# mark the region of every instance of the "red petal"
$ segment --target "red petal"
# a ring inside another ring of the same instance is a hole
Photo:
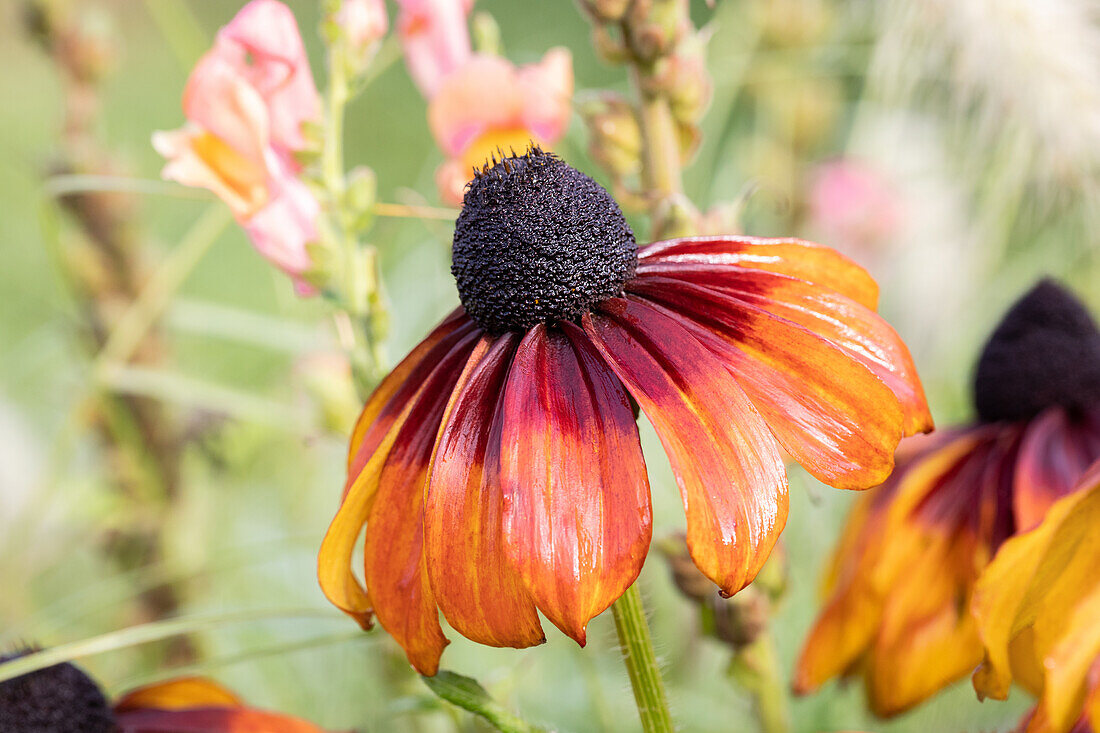
[[[1083,473],[1100,455],[1100,413],[1073,418],[1058,406],[1044,412],[1029,423],[1021,446],[1013,493],[1014,510],[1018,531],[1023,532],[1036,526],[1045,515],[1051,504],[1075,489]]]
[[[734,265],[784,274],[831,289],[873,310],[877,307],[878,287],[872,277],[861,267],[831,248],[803,240],[724,236],[720,237],[696,237],[653,243],[639,251],[638,275],[666,265]]]
[[[478,329],[462,308],[458,308],[447,317],[386,376],[368,399],[353,430],[349,445],[347,490],[403,408],[413,397],[439,361],[466,336]]]
[[[492,646],[526,647],[545,641],[533,600],[507,557],[502,530],[503,499],[500,478],[501,409],[499,403],[518,338],[510,333],[495,340],[485,335],[471,357],[455,389],[434,454],[425,505],[425,528],[427,567],[436,602],[451,626],[468,638]]]
[[[892,327],[872,310],[843,295],[793,277],[728,265],[713,267],[688,265],[653,268],[647,274],[671,277],[725,292],[803,327],[843,349],[866,366],[895,393],[905,413],[904,431],[906,435],[930,431],[934,425],[916,369],[908,350]]]
[[[688,547],[697,566],[729,595],[739,590],[756,576],[785,524],[788,508],[787,482],[778,447],[766,424],[724,364],[702,345],[679,322],[658,309],[637,301],[612,298],[601,306],[601,313],[583,317],[585,331],[644,411],[660,437],[671,462],[686,510]]]
[[[192,676],[184,676],[141,687],[129,692],[118,700],[113,707],[116,713],[137,709],[182,709],[200,707],[243,707],[243,702],[235,693],[216,682],[207,678]]]
[[[893,469],[894,452],[901,438],[903,417],[898,401],[887,386],[850,354],[802,327],[725,292],[674,279],[653,276],[637,279],[630,288],[665,306],[689,323],[698,324],[693,331],[735,376],[786,451],[818,479],[838,488],[861,489],[880,484]]]
[[[188,710],[138,710],[121,713],[116,718],[120,733],[325,733],[322,729],[308,722],[290,716],[243,708],[201,708]]]
[[[509,553],[541,611],[560,629],[583,646],[587,622],[608,607],[634,582],[643,564],[652,533],[649,488],[636,425],[627,394],[579,329],[565,322],[569,334],[540,325],[530,330],[519,347],[507,384],[503,402],[502,481],[505,499],[504,529]]]
[[[422,415],[424,403],[438,404],[440,413],[448,400],[458,373],[477,340],[479,332],[463,330],[464,336],[445,354],[430,353],[441,358],[433,360],[434,368],[425,379],[415,381],[416,391],[409,399],[402,398],[401,408],[391,421],[386,417],[388,425],[369,454],[363,451],[367,458],[360,469],[353,474],[341,505],[327,531],[318,555],[318,578],[323,592],[332,603],[353,617],[365,628],[370,628],[373,604],[370,595],[360,584],[351,570],[350,560],[357,540],[373,506],[383,471],[393,446],[400,436],[406,441],[409,434],[417,432],[423,423],[408,420],[418,406]],[[426,427],[434,437],[439,422]]]

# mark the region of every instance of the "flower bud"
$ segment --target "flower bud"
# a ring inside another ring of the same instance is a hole
[[[690,36],[678,46],[674,53],[657,63],[656,74],[647,81],[647,88],[660,92],[668,99],[673,116],[680,122],[687,124],[695,124],[701,119],[711,100],[713,87],[706,65],[705,54],[708,35],[696,33]]]
[[[344,196],[344,209],[351,218],[352,223],[351,228],[353,232],[359,232],[365,230],[373,220],[373,208],[377,195],[377,177],[371,168],[364,166],[358,166],[349,173]]]
[[[343,0],[336,19],[340,32],[346,41],[347,61],[349,68],[353,74],[361,74],[373,58],[378,43],[388,31],[388,17],[383,0]]]
[[[590,16],[594,20],[601,23],[616,23],[620,21],[630,5],[631,0],[581,0],[581,6]]]
[[[632,106],[620,95],[608,92],[600,95],[582,104],[580,110],[589,132],[588,155],[618,180],[639,173],[641,168],[641,134],[639,124]]]
[[[652,62],[663,56],[668,55],[691,29],[687,0],[635,0],[624,17],[627,42],[635,56],[643,62]]]
[[[757,0],[752,7],[753,15],[760,28],[763,41],[768,45],[781,47],[804,46],[820,41],[827,32],[832,21],[831,10],[825,0]]]
[[[698,211],[689,199],[684,194],[674,194],[664,197],[655,204],[653,216],[654,224],[653,237],[657,240],[674,239],[695,234],[695,223],[699,215]]]

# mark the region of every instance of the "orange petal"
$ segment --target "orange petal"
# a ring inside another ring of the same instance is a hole
[[[902,411],[894,394],[875,374],[845,351],[799,325],[721,291],[670,278],[651,276],[636,279],[629,288],[681,316],[695,334],[735,376],[781,445],[816,478],[837,488],[862,489],[882,483],[893,469],[894,452],[902,436]]]
[[[396,418],[437,364],[455,345],[476,328],[472,321],[461,307],[451,313],[386,376],[368,399],[357,421],[351,436],[348,456],[349,486],[353,476],[374,451],[377,437],[386,434]],[[368,431],[375,436],[375,441],[367,442]]]
[[[174,679],[142,687],[129,692],[116,702],[114,708],[116,713],[134,709],[151,709],[172,710],[200,707],[243,707],[243,702],[235,693],[207,678],[189,676]]]
[[[873,310],[877,307],[878,287],[872,277],[861,267],[831,248],[799,239],[772,239],[738,236],[694,237],[653,243],[639,250],[638,274],[661,269],[670,264],[679,265],[701,264],[710,266],[731,265],[780,273],[816,284],[837,292]]]
[[[489,646],[529,647],[545,640],[533,601],[506,555],[502,530],[503,499],[500,477],[501,406],[500,399],[518,339],[513,333],[496,338],[483,336],[460,377],[442,422],[443,426],[432,461],[429,484],[426,496],[424,529],[428,572],[436,602],[451,626],[466,637]]]
[[[519,346],[504,395],[501,455],[505,504],[504,529],[508,551],[540,609],[556,626],[583,646],[587,622],[610,606],[638,577],[652,536],[649,487],[634,415],[626,392],[581,331],[571,324],[561,324],[567,333],[540,325],[530,330]]]
[[[410,662],[422,675],[435,675],[443,648],[447,643],[439,624],[437,608],[426,570],[423,543],[424,497],[431,458],[440,429],[442,417],[475,344],[465,347],[465,340],[436,365],[400,428],[378,477],[376,497],[368,512],[365,547],[365,578],[378,620],[405,650]]]
[[[916,369],[908,350],[892,327],[872,310],[844,295],[790,276],[729,265],[714,267],[698,265],[660,267],[651,273],[683,280],[726,292],[807,329],[858,359],[893,391],[905,412],[904,433],[908,435],[932,430],[932,419]]]
[[[1100,520],[1100,464],[1096,464],[1081,482],[1081,489],[1053,504],[1042,522],[1033,530],[1017,536],[1004,543],[977,583],[972,606],[986,652],[985,663],[975,672],[973,683],[980,696],[1005,697],[1018,665],[1012,657],[1016,640],[1031,631],[1033,653],[1042,663],[1033,666],[1046,667],[1045,660],[1072,628],[1071,617],[1078,605],[1097,590],[1096,566],[1100,566],[1100,543],[1094,530]],[[1083,604],[1087,609],[1092,601],[1087,600]]]
[[[1041,521],[1051,504],[1072,491],[1088,466],[1100,457],[1100,414],[1078,416],[1070,416],[1063,408],[1055,406],[1049,409],[1029,422],[1021,448],[1019,462],[1013,490],[1013,498],[1016,521],[1021,531],[1031,529]]]
[[[119,733],[325,733],[322,729],[306,721],[285,715],[244,708],[199,708],[186,710],[133,710],[119,714],[116,718]]]
[[[599,313],[582,317],[584,328],[609,365],[626,386],[654,426],[671,461],[687,515],[687,542],[693,559],[702,572],[718,584],[725,594],[733,594],[749,583],[761,569],[786,521],[788,509],[787,482],[777,443],[761,417],[729,371],[676,320],[642,302],[616,298],[602,303]]]

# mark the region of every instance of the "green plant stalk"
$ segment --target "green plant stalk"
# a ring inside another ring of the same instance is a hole
[[[330,197],[332,218],[341,256],[340,269],[343,280],[339,306],[347,315],[351,323],[351,341],[347,345],[355,385],[361,399],[365,400],[380,377],[384,358],[378,324],[383,321],[375,252],[372,248],[361,248],[353,235],[351,217],[344,209],[344,197],[346,190],[343,149],[345,107],[352,96],[343,42],[338,38],[330,44],[327,53],[329,77],[326,99],[325,129],[321,160],[323,184]],[[327,8],[334,15],[339,12],[341,2],[337,0]]]
[[[665,197],[682,192],[681,164],[678,138],[675,124],[668,101],[664,96],[646,90],[644,79],[647,73],[639,63],[631,66],[631,79],[639,98],[639,117],[642,140],[642,169],[643,183],[652,200],[652,206]]]
[[[611,606],[623,657],[630,679],[644,733],[670,733],[675,730],[655,654],[640,592],[635,583]]]
[[[790,728],[786,707],[786,695],[774,643],[769,632],[764,632],[748,646],[736,653],[731,661],[728,672],[729,676],[747,690],[751,694],[753,708],[763,733],[786,733]]]

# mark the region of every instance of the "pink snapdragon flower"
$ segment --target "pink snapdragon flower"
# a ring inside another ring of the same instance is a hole
[[[300,167],[293,155],[306,147],[301,124],[320,118],[320,98],[315,86],[296,22],[290,10],[278,0],[252,0],[219,32],[214,47],[202,57],[190,75],[182,99],[187,125],[175,131],[154,133],[153,145],[168,161],[161,175],[186,185],[210,189],[228,205],[260,254],[293,277],[299,295],[315,292],[302,276],[313,266],[305,246],[318,238],[316,222],[321,209],[316,199],[299,177]]]
[[[571,54],[564,48],[555,48],[548,51],[539,63],[517,67],[501,57],[477,53],[465,64],[444,79],[436,95],[430,99],[428,113],[429,125],[438,145],[448,158],[435,175],[442,198],[449,203],[461,203],[463,189],[475,166],[479,167],[499,149],[505,152],[526,150],[529,141],[548,148],[560,140],[569,124],[574,83]]]
[[[860,259],[870,258],[897,233],[903,218],[902,204],[898,193],[886,178],[874,167],[851,158],[844,158],[821,164],[812,177],[808,196],[810,225],[821,239]]]
[[[388,17],[384,0],[344,0],[341,5],[337,21],[352,46],[358,49],[364,48],[381,39],[388,32]]]
[[[424,96],[430,99],[437,93],[444,79],[467,62],[472,54],[467,22],[467,17],[472,8],[473,0],[397,0],[401,12],[397,20],[397,30],[402,43],[409,73]]]

